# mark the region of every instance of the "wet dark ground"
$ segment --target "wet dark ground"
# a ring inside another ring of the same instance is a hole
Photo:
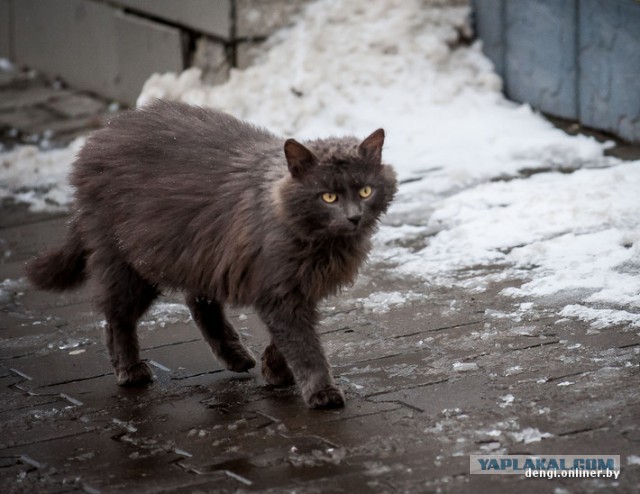
[[[165,297],[139,327],[143,355],[152,365],[158,379],[147,389],[118,388],[102,342],[101,316],[91,311],[90,286],[70,294],[54,295],[33,290],[23,278],[22,263],[44,247],[59,243],[66,219],[65,215],[35,214],[5,201],[0,216],[0,492],[141,492],[209,492],[388,493],[405,492],[632,493],[640,486],[640,465],[626,463],[640,455],[640,391],[638,387],[640,345],[637,331],[625,324],[596,331],[590,325],[556,316],[563,300],[536,301],[534,308],[497,294],[505,287],[519,284],[509,279],[478,294],[459,288],[436,287],[394,278],[379,267],[367,266],[358,284],[340,297],[326,301],[321,332],[336,376],[348,399],[344,411],[308,411],[295,388],[271,388],[255,370],[241,376],[222,369],[201,339],[179,297]],[[469,475],[469,454],[620,454],[623,472],[617,481],[602,479],[527,479],[519,475]],[[232,319],[257,357],[267,342],[266,333],[250,309],[232,311]],[[378,311],[357,301],[373,293],[408,290],[419,294],[413,301]],[[479,266],[478,270],[499,270],[494,266]]]

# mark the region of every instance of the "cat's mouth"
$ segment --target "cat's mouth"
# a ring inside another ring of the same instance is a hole
[[[329,229],[339,236],[347,236],[345,237],[356,236],[362,232],[363,226],[360,221],[356,222],[351,221],[347,220],[347,221],[338,223],[332,228]]]
[[[367,224],[361,221],[356,223],[348,221],[343,221],[335,220],[323,225],[317,225],[311,229],[307,228],[306,231],[305,237],[310,240],[314,239],[323,241],[326,240],[342,238],[350,238],[359,237],[366,233],[370,230]]]

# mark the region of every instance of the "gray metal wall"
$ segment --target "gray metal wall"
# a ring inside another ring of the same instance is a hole
[[[499,74],[503,77],[506,95],[515,101],[526,102],[546,113],[579,121],[584,125],[612,132],[629,141],[640,142],[640,2],[636,0],[473,0],[476,30],[483,43],[484,51],[493,61]]]

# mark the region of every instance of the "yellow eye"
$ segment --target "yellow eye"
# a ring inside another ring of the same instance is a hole
[[[369,186],[365,186],[359,190],[359,194],[361,198],[367,198],[371,196],[372,192],[372,188]]]
[[[327,203],[334,203],[337,199],[337,195],[334,193],[323,193],[322,196],[323,201]]]

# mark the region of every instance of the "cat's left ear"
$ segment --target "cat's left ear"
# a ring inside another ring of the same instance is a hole
[[[284,150],[289,170],[292,176],[297,179],[301,178],[312,165],[317,161],[311,151],[294,139],[287,139],[284,145]]]
[[[359,145],[358,150],[360,156],[377,164],[381,164],[381,155],[384,142],[385,134],[384,130],[381,128],[376,130]]]

